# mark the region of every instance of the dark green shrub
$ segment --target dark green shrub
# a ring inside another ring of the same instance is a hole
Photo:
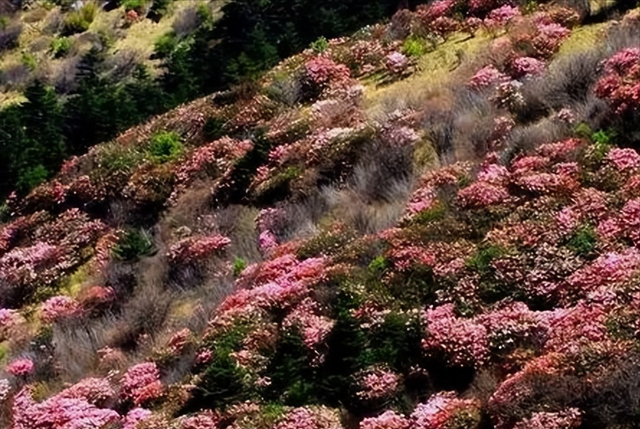
[[[69,52],[71,48],[71,42],[69,38],[65,37],[56,37],[51,41],[50,48],[51,52],[55,58],[60,58],[66,56]]]
[[[467,261],[467,266],[470,268],[482,273],[487,271],[490,269],[490,265],[493,260],[505,255],[506,254],[506,250],[498,246],[491,245],[489,246],[483,246],[479,248],[476,254],[472,258]]]
[[[329,45],[328,40],[323,36],[321,36],[315,41],[310,44],[310,48],[316,53],[322,53],[328,49]]]
[[[225,125],[225,120],[221,118],[217,117],[210,117],[206,122],[203,128],[203,134],[205,138],[210,141],[216,140],[221,138],[226,134],[224,129]]]
[[[245,269],[247,265],[246,261],[242,258],[239,257],[235,257],[233,263],[233,273],[235,277],[239,276],[241,272]]]
[[[149,144],[148,151],[152,158],[154,160],[162,164],[176,159],[184,152],[184,147],[178,134],[174,132],[161,131],[153,136],[152,137]]]
[[[143,256],[150,256],[157,252],[153,239],[148,232],[135,229],[130,229],[122,235],[114,247],[112,251],[115,258],[122,261],[134,261]]]
[[[597,242],[597,234],[593,227],[589,226],[584,226],[586,227],[579,228],[570,238],[567,245],[572,251],[581,256],[586,257],[593,255]]]
[[[314,371],[310,361],[308,349],[304,343],[302,336],[297,330],[292,330],[282,334],[276,345],[276,351],[271,359],[266,372],[272,380],[266,394],[269,398],[280,401],[286,405],[299,406],[315,402],[317,390]]]

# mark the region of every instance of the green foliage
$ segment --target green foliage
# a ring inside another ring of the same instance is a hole
[[[207,120],[203,127],[203,133],[205,138],[210,141],[216,140],[221,138],[226,134],[224,129],[225,125],[224,119],[217,117],[212,117],[207,119]]]
[[[95,2],[88,2],[79,10],[70,12],[66,17],[63,24],[62,33],[63,36],[69,36],[75,34],[84,32],[88,30],[95,17],[98,7]]]
[[[368,268],[372,273],[381,273],[385,270],[386,270],[389,265],[388,261],[384,256],[380,255],[373,259],[369,265]]]
[[[30,190],[34,188],[38,185],[42,183],[49,177],[49,173],[43,165],[39,164],[29,168],[21,172],[18,178],[17,185],[18,189],[21,189],[26,191]]]
[[[480,246],[476,254],[466,262],[468,267],[482,273],[487,271],[490,269],[490,265],[493,260],[503,256],[506,254],[506,250],[499,246],[491,245],[487,246]]]
[[[124,7],[125,11],[128,11],[133,10],[137,12],[141,12],[147,3],[146,0],[123,0],[120,4]]]
[[[592,162],[598,163],[602,161],[606,156],[611,148],[616,135],[613,130],[599,130],[592,134],[590,138],[592,142],[592,150],[590,154],[590,158]]]
[[[319,379],[319,390],[330,404],[346,404],[349,400],[352,375],[362,369],[364,361],[363,355],[366,345],[366,337],[360,326],[359,321],[348,311],[341,310],[338,315],[336,322],[327,339],[328,354],[320,372],[323,376]]]
[[[438,203],[438,204],[431,208],[420,212],[413,218],[412,222],[416,224],[426,224],[428,223],[443,220],[446,214],[446,207],[442,204]]]
[[[420,57],[424,55],[429,52],[429,45],[425,39],[415,36],[411,36],[405,40],[402,49],[403,53],[411,57]]]
[[[246,267],[247,265],[246,261],[242,258],[238,257],[235,257],[233,263],[233,273],[235,277],[238,277],[241,273]]]
[[[593,255],[597,242],[597,234],[593,227],[588,225],[578,229],[578,230],[573,233],[568,242],[567,245],[572,251],[581,256],[586,257]]]
[[[246,326],[239,325],[231,328],[209,340],[207,345],[215,357],[200,374],[191,398],[186,405],[184,411],[190,411],[202,409],[217,409],[222,408],[234,402],[246,399],[250,396],[251,392],[244,382],[245,375],[231,356],[234,351],[238,351],[246,334]]]
[[[317,387],[314,382],[315,376],[309,357],[308,349],[305,345],[301,334],[296,329],[285,332],[278,340],[274,355],[271,359],[266,372],[271,377],[271,384],[267,390],[267,397],[280,401],[286,405],[301,406],[315,401],[316,397]]]
[[[37,60],[34,54],[27,52],[23,52],[22,55],[21,60],[22,64],[32,71],[36,69],[37,65]]]
[[[66,56],[69,52],[72,45],[71,40],[67,37],[56,37],[51,41],[50,48],[51,52],[55,58],[60,58]]]
[[[368,349],[363,355],[361,364],[365,366],[382,363],[399,372],[404,372],[420,362],[422,354],[421,341],[423,337],[419,319],[411,317],[404,313],[393,312],[386,316],[384,323],[379,327],[372,331],[368,339]]]
[[[122,261],[135,261],[144,256],[150,256],[157,252],[157,249],[150,234],[148,232],[136,229],[129,229],[121,236],[112,251],[115,258]]]
[[[161,164],[175,160],[184,152],[184,147],[178,134],[174,132],[161,131],[152,136],[149,144],[148,151],[152,158],[153,159]]]
[[[316,40],[310,44],[310,48],[316,53],[319,54],[324,52],[328,49],[329,45],[328,41],[323,35]]]

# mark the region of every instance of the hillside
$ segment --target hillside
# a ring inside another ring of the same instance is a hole
[[[640,418],[640,10],[632,3],[511,3],[498,0],[442,0],[397,11],[392,17],[340,38],[315,38],[311,45],[261,74],[254,66],[252,79],[186,102],[66,159],[57,173],[28,191],[11,193],[0,213],[0,428],[30,429],[636,429]],[[183,51],[193,66],[198,36]],[[149,30],[127,33],[133,44]]]

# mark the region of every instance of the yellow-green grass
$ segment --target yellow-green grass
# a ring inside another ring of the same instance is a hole
[[[385,100],[390,99],[422,97],[426,96],[430,93],[437,94],[449,81],[453,72],[466,58],[470,58],[491,42],[490,35],[480,33],[471,39],[467,34],[456,33],[434,50],[419,58],[416,72],[406,79],[384,86],[379,86],[372,82],[364,81],[365,87],[365,107],[369,113],[374,114],[383,105]]]

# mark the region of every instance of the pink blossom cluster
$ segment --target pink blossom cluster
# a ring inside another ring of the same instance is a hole
[[[304,68],[306,74],[310,81],[317,85],[322,89],[328,89],[334,86],[344,85],[350,78],[350,74],[349,70],[345,65],[334,62],[333,60],[324,56],[316,56],[305,63]]]
[[[253,143],[249,140],[238,141],[228,137],[224,137],[197,149],[181,164],[176,173],[176,185],[170,199],[171,201],[175,201],[188,185],[198,178],[207,176],[216,178],[221,176],[232,166],[234,161],[242,157],[253,147]]]
[[[484,21],[484,25],[488,28],[494,30],[498,29],[505,26],[510,23],[516,18],[520,16],[520,12],[517,7],[506,4],[496,9],[490,11],[487,17]]]
[[[8,337],[11,329],[22,321],[22,317],[17,310],[1,308],[0,311],[0,341],[2,341]]]
[[[458,201],[461,206],[465,208],[479,208],[502,204],[509,202],[511,200],[510,195],[506,187],[494,184],[484,181],[477,181],[458,192]]]
[[[296,408],[289,412],[279,423],[274,426],[274,429],[342,429],[338,414],[331,410],[323,407],[312,408],[308,407]]]
[[[283,327],[298,327],[302,333],[305,345],[311,349],[314,349],[325,340],[333,327],[334,321],[324,316],[320,315],[320,305],[309,298],[305,298],[302,302],[295,307],[286,317],[283,322]]]
[[[361,390],[357,393],[358,397],[364,400],[375,400],[391,398],[398,390],[400,380],[398,375],[391,371],[380,368],[374,368],[364,372],[358,378],[358,383]]]
[[[123,429],[137,429],[139,424],[139,423],[147,421],[152,415],[152,411],[139,407],[137,407],[130,410],[124,418]]]
[[[385,58],[385,65],[388,71],[393,74],[398,75],[402,74],[407,68],[409,64],[409,59],[403,54],[399,52],[395,51],[388,54]]]
[[[66,319],[71,318],[79,314],[80,306],[76,300],[68,296],[61,295],[50,298],[43,303],[41,307],[41,319],[47,323],[51,323]]]
[[[160,373],[156,364],[151,362],[145,362],[133,366],[128,369],[122,380],[122,393],[123,398],[130,399],[137,407],[149,401],[159,398],[163,393],[163,386],[160,380]]]
[[[10,374],[17,376],[24,377],[29,375],[33,373],[35,368],[34,364],[32,360],[28,358],[19,358],[12,361],[6,366],[5,370]]]
[[[597,83],[595,90],[596,95],[607,100],[618,113],[621,113],[640,108],[640,49],[636,48],[627,48],[618,52],[604,62],[604,74]]]
[[[620,148],[613,148],[608,152],[606,159],[615,169],[621,172],[637,172],[640,168],[640,154],[633,149],[629,148],[622,149]]]
[[[186,264],[198,262],[205,259],[211,255],[224,249],[231,243],[231,239],[218,234],[203,236],[194,236],[183,239],[171,246],[167,255],[171,262],[177,264]]]
[[[489,354],[488,334],[485,327],[472,320],[457,316],[451,303],[434,308],[427,309],[424,316],[427,329],[427,334],[422,343],[423,349],[429,354],[444,357],[451,366],[481,366],[487,361]]]
[[[455,392],[440,392],[430,397],[426,403],[418,404],[410,417],[411,425],[411,429],[444,429],[448,428],[454,418],[463,413],[476,421],[468,422],[470,425],[479,421],[478,403],[472,399],[466,400],[457,398]]]
[[[621,252],[611,252],[601,255],[597,259],[587,266],[571,275],[567,280],[569,286],[577,290],[584,291],[589,291],[599,286],[622,283],[631,279],[640,274],[640,251],[633,247]]]
[[[582,421],[580,409],[570,408],[559,412],[539,412],[535,413],[530,417],[516,424],[512,429],[575,429],[579,427]]]
[[[217,429],[220,421],[220,417],[213,412],[209,411],[205,411],[185,418],[180,420],[178,428],[181,429]]]
[[[193,335],[192,331],[188,328],[184,328],[173,335],[168,342],[167,347],[172,355],[177,355],[181,354],[185,347],[191,339]]]
[[[115,396],[115,392],[109,380],[105,378],[85,378],[74,385],[64,390],[57,395],[58,398],[73,399],[79,399],[84,400],[92,404],[97,405],[101,404]]]
[[[500,84],[508,81],[509,80],[508,76],[498,70],[492,65],[488,65],[480,69],[469,81],[468,86],[473,89],[478,89]]]
[[[410,425],[410,421],[405,417],[393,411],[389,410],[376,417],[371,417],[363,419],[360,424],[360,429],[409,429]]]
[[[519,57],[513,60],[512,67],[515,78],[519,78],[533,76],[541,74],[544,70],[545,66],[545,63],[535,58],[529,57]]]
[[[55,396],[40,403],[34,401],[30,387],[25,387],[14,397],[13,412],[13,429],[101,429],[107,425],[120,422],[120,417],[117,412],[109,409],[102,409],[82,399],[66,398]]]
[[[69,269],[77,264],[78,260],[75,252],[58,245],[54,245],[42,242],[38,242],[31,246],[16,248],[5,254],[0,258],[0,280],[15,287],[23,287],[36,281],[41,284],[48,285],[53,283],[61,278]]]

